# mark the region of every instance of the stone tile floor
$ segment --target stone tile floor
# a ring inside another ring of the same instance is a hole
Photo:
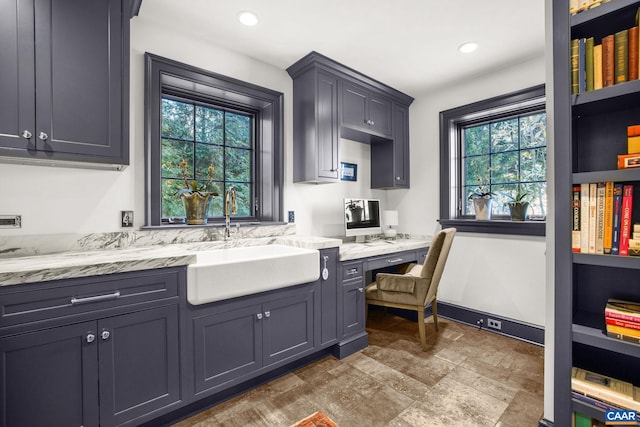
[[[330,357],[325,358],[177,423],[174,427],[251,426],[289,426],[318,410],[324,412],[341,427],[380,426],[402,427],[475,426],[505,427],[536,426],[543,415],[543,347],[538,346],[444,319],[439,319],[440,332],[436,333],[431,319],[427,320],[428,349],[425,353],[420,348],[416,323],[379,310],[371,310],[368,321],[369,347],[341,360]]]

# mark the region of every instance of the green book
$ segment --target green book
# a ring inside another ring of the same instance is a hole
[[[625,29],[614,34],[614,44],[615,84],[626,82],[628,77],[628,30]]]
[[[594,37],[586,38],[585,49],[585,58],[586,64],[585,68],[586,84],[586,91],[590,91],[594,90]]]
[[[575,94],[579,93],[579,43],[578,39],[573,39],[575,40],[571,40],[571,94]]]
[[[577,427],[591,427],[591,418],[586,415],[579,412],[575,412],[575,422],[574,426]]]

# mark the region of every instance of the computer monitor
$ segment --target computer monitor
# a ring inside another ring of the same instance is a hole
[[[382,231],[380,219],[380,201],[376,199],[354,198],[344,198],[345,236],[356,236],[356,242],[365,242],[364,236],[371,235],[380,234]]]

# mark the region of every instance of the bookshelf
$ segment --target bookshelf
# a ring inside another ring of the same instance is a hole
[[[571,68],[570,45],[572,39],[594,37],[596,45],[605,36],[633,26],[640,1],[616,0],[571,16],[568,1],[552,1],[553,37],[553,89],[551,102],[553,113],[554,200],[555,204],[554,225],[555,334],[554,383],[554,426],[571,426],[572,413],[578,411],[604,422],[604,410],[571,398],[571,368],[575,366],[640,385],[640,372],[635,368],[640,362],[640,345],[609,338],[605,333],[604,308],[609,297],[640,301],[640,285],[637,280],[640,273],[640,258],[606,255],[571,253],[571,210],[572,185],[577,184],[612,181],[634,185],[634,206],[633,223],[639,222],[640,201],[640,169],[617,170],[617,155],[627,153],[626,126],[640,123],[640,80],[635,80],[571,96]]]

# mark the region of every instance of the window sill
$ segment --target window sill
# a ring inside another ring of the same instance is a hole
[[[215,223],[210,223],[199,225],[194,225],[170,223],[165,223],[161,225],[147,225],[141,226],[141,230],[155,230],[178,229],[214,228],[224,228],[225,226],[224,222],[221,223],[217,222]],[[234,229],[238,225],[241,227],[277,226],[286,225],[289,223],[283,222],[270,222],[266,221],[260,222],[255,221],[249,222],[231,221],[231,228]]]
[[[521,221],[499,220],[480,221],[473,219],[438,219],[442,227],[455,227],[458,232],[518,235],[545,236],[546,226],[546,222],[542,221]]]

